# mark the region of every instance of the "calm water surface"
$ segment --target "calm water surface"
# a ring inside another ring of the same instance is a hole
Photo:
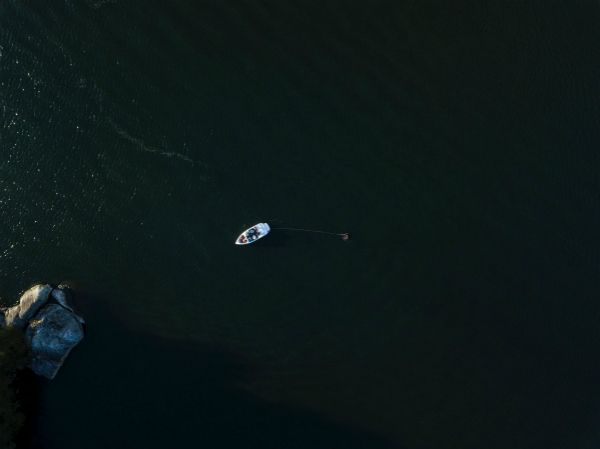
[[[6,0],[0,6],[0,297],[3,305],[13,304],[24,290],[38,282],[67,283],[77,291],[77,304],[86,314],[86,337],[53,381],[35,381],[24,448],[174,447],[178,446],[306,448],[591,448],[599,445],[599,306],[600,188],[598,180],[600,6],[595,2],[377,2],[299,1],[287,6],[280,2],[68,0],[64,1]],[[232,245],[240,231],[262,220],[276,226],[351,233],[349,242],[327,235],[277,231],[248,248]]]

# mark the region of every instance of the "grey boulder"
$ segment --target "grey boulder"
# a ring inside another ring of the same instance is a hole
[[[80,315],[74,308],[73,301],[72,303],[70,292],[67,287],[60,286],[52,291],[52,297],[62,306],[66,308],[72,312],[77,320],[81,323],[85,323],[84,319]]]
[[[56,304],[49,304],[44,307],[30,323],[25,333],[25,338],[30,348],[30,354],[31,358],[28,366],[37,374],[52,380],[70,352],[84,337],[83,328],[72,312]]]
[[[21,329],[24,329],[28,322],[47,301],[53,288],[48,285],[40,285],[35,286],[28,290],[22,295],[18,304],[5,310],[4,313],[4,320],[3,325],[7,327],[11,325]]]

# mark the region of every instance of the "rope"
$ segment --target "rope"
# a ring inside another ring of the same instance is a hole
[[[334,233],[322,231],[313,230],[294,228],[271,228],[274,229],[278,229],[302,231],[306,232],[310,232],[323,233],[332,235],[345,236],[349,234],[344,233]]]

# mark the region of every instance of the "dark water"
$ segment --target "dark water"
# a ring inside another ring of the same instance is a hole
[[[71,284],[87,320],[85,338],[53,381],[39,381],[29,396],[30,417],[23,447],[48,448],[144,447],[403,448],[591,448],[600,445],[599,281],[600,271],[600,200],[598,143],[600,139],[599,3],[595,2],[322,2],[138,1],[6,0],[0,4],[0,149],[0,299],[7,306],[34,282]],[[235,247],[233,240],[244,228],[261,221],[283,226],[351,233],[348,243],[334,236],[277,231],[250,247]]]

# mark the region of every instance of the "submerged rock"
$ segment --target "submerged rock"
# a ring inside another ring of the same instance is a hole
[[[18,305],[9,308],[4,311],[4,320],[3,325],[7,326],[11,325],[21,329],[24,329],[28,322],[35,314],[47,301],[53,288],[48,285],[42,285],[40,284],[33,287],[25,292],[21,297]]]
[[[30,323],[25,334],[26,340],[30,347],[31,359],[28,366],[37,374],[52,380],[72,349],[82,340],[84,335],[82,326],[73,313],[59,305],[51,304],[45,306]]]
[[[81,323],[86,323],[80,313],[75,310],[71,297],[70,290],[66,287],[61,285],[53,290],[52,291],[52,297],[62,306],[66,308],[72,312],[77,320]]]

